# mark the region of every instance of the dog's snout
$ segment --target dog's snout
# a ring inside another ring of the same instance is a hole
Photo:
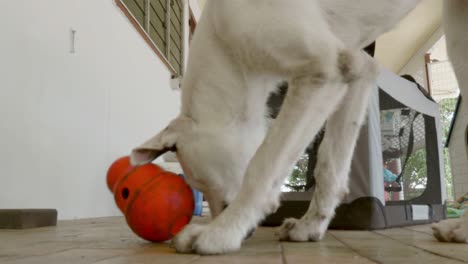
[[[225,202],[223,202],[222,209],[223,211],[227,208],[229,204]]]

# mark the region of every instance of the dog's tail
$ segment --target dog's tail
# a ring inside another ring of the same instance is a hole
[[[130,156],[132,165],[140,165],[148,163],[159,157],[161,155],[168,151],[177,151],[177,143],[180,136],[184,131],[188,131],[192,124],[192,120],[186,117],[179,116],[172,121],[170,123],[166,128],[153,137],[151,138],[141,145],[132,150],[132,152]]]

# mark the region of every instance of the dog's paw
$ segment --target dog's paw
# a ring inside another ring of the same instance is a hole
[[[327,225],[323,223],[323,221],[316,219],[309,221],[304,221],[304,219],[299,219],[289,218],[284,221],[278,233],[280,240],[285,241],[294,241],[298,242],[313,241],[318,241],[322,239],[327,229]]]
[[[202,232],[194,244],[194,248],[196,253],[203,255],[209,255],[222,254],[237,251],[241,248],[242,238],[237,234],[229,232],[227,230],[220,228],[209,228]]]
[[[455,220],[451,219],[449,220],[445,220],[438,223],[432,225],[433,234],[439,242],[445,242],[468,243],[468,223],[463,222],[463,219],[459,219]]]
[[[454,234],[453,238],[453,242],[462,243],[468,243],[468,227],[466,224],[465,226],[461,225],[457,230],[456,228],[453,232]]]
[[[239,250],[242,242],[242,238],[238,232],[231,232],[226,229],[215,227],[211,225],[195,225],[193,224],[188,226],[177,235],[173,240],[173,245],[178,253],[197,253],[203,255],[211,255],[228,253]]]
[[[190,224],[187,226],[178,234],[172,239],[172,245],[176,250],[177,252],[182,253],[190,253],[194,252],[193,244],[197,238],[202,232],[205,228],[205,225],[194,224]]]

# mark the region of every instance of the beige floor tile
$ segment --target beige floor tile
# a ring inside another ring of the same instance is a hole
[[[391,229],[387,230],[377,231],[375,232],[377,233],[395,240],[407,245],[422,249],[445,257],[462,261],[468,262],[468,244],[446,243],[441,243],[436,240],[432,235],[425,232],[416,231],[407,229],[401,229]]]
[[[99,264],[160,264],[186,264],[191,263],[201,257],[197,255],[183,254],[176,254],[175,250],[171,248],[167,247],[162,247],[155,250],[146,250],[143,252],[136,254],[121,256],[100,261],[94,263]]]
[[[375,263],[359,255],[354,251],[343,244],[328,234],[322,241],[318,242],[301,243],[283,242],[282,245],[285,259],[287,263],[322,263],[326,264],[331,263]]]
[[[93,263],[97,261],[118,256],[131,254],[132,252],[128,250],[107,250],[85,249],[70,249],[72,250],[67,250],[41,256],[37,256],[25,258],[19,258],[9,261],[2,262],[2,264],[82,264]]]
[[[408,230],[416,231],[419,232],[426,233],[430,235],[434,234],[433,233],[432,230],[431,225],[417,225],[413,226],[403,227],[403,229]]]
[[[149,243],[139,238],[128,228],[123,217],[89,219],[59,222],[57,227],[53,227],[24,230],[0,230],[0,263],[7,264],[77,263],[122,264],[154,263],[173,264],[227,264],[240,263],[244,264],[255,263],[281,264],[322,263],[372,263],[372,260],[381,263],[459,263],[468,259],[468,245],[440,243],[433,238],[430,226],[419,226],[373,232],[330,231],[323,241],[316,243],[279,243],[273,228],[259,228],[251,238],[244,242],[241,250],[233,254],[218,256],[202,256],[186,254],[178,254],[166,243]],[[197,223],[209,221],[208,217],[192,219]]]
[[[459,261],[448,259],[427,251],[410,246],[373,232],[357,231],[330,231],[331,234],[361,255],[378,262],[383,263],[421,263],[428,264],[432,263],[437,264],[444,263],[460,263]]]
[[[243,254],[237,255],[211,256],[201,257],[190,263],[192,264],[282,264],[281,254],[273,254],[262,252],[262,253],[246,255]]]
[[[21,258],[31,257],[36,256],[41,256],[58,252],[74,248],[76,244],[72,242],[67,243],[55,242],[36,242],[24,243],[18,244],[13,241],[7,242],[1,238],[0,247],[0,263],[10,260]]]

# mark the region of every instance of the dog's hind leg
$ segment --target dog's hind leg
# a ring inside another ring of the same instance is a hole
[[[453,0],[449,1],[444,1],[444,24],[447,46],[447,51],[455,72],[463,101],[460,111],[460,113],[468,113],[468,105],[465,101],[468,96],[468,53],[466,49],[468,45],[468,35],[466,32],[466,23],[468,23],[468,1],[462,0]],[[466,208],[464,215],[459,219],[448,219],[432,225],[433,233],[439,242],[451,242],[468,243],[468,211]],[[468,137],[468,124],[459,124],[465,127],[467,135],[462,135]],[[466,155],[468,156],[468,139],[465,142]]]
[[[468,35],[466,30],[466,26],[468,22],[468,1],[464,0],[452,0],[450,1],[444,1],[444,27],[447,45],[447,51],[457,78],[460,91],[463,101],[461,105],[460,113],[468,113],[468,104],[466,100],[468,97],[468,54],[467,50],[468,44]],[[461,126],[465,126],[465,137],[468,137],[468,123],[463,123],[462,118],[460,118]],[[466,155],[468,156],[468,138],[465,142]]]
[[[327,121],[324,139],[319,149],[317,166],[315,170],[316,186],[309,208],[305,215],[300,219],[287,219],[283,224],[280,229],[279,235],[281,240],[304,241],[316,241],[322,238],[335,211],[335,207],[339,204],[348,191],[348,176],[353,152],[360,128],[364,120],[369,96],[375,84],[375,80],[377,75],[377,67],[374,61],[366,54],[362,53],[362,58],[366,63],[359,77],[352,82],[343,101],[338,109]]]

